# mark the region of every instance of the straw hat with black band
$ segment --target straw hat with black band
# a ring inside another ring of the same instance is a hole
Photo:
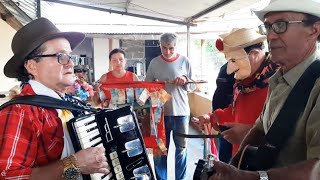
[[[61,32],[52,22],[45,18],[39,18],[22,27],[22,28],[17,31],[13,38],[11,46],[14,56],[4,65],[4,73],[6,77],[13,78],[17,78],[18,74],[17,75],[18,68],[22,66],[25,61],[27,56],[34,50],[40,46],[47,41],[53,39],[61,37],[66,38],[69,42],[72,50],[84,40],[85,34],[78,32]]]

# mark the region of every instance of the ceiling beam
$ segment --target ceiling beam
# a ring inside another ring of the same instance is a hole
[[[36,15],[38,18],[41,17],[41,13],[42,15],[41,10],[41,4],[40,0],[37,0],[36,3],[36,7],[37,5],[36,10]]]
[[[5,1],[5,3],[12,7],[14,11],[16,11],[19,15],[22,18],[27,22],[31,22],[33,19],[28,15],[20,8],[19,7],[20,3],[18,2],[13,2],[12,0],[9,0]]]
[[[3,2],[0,2],[0,15],[2,20],[3,20],[13,28],[16,30],[18,30],[23,26],[22,23],[17,20],[14,16],[3,4]]]
[[[132,0],[127,0],[125,10],[125,12],[128,12],[128,9],[130,5],[131,1]]]
[[[226,5],[231,2],[235,0],[222,0],[220,1],[212,6],[211,6],[204,10],[190,17],[189,20],[191,23],[193,20],[197,20],[196,19],[201,17],[221,7]]]
[[[79,7],[83,8],[96,10],[101,11],[118,14],[130,16],[147,19],[170,23],[183,25],[196,26],[196,24],[184,21],[179,21],[162,18],[150,16],[138,14],[115,10],[102,8],[100,7],[90,6],[76,3],[68,2],[61,0],[42,0],[44,1],[57,3]]]

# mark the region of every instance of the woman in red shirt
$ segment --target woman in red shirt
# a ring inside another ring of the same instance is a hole
[[[126,54],[124,50],[120,49],[116,48],[118,49],[113,49],[109,54],[109,60],[111,67],[112,70],[102,75],[98,81],[98,83],[107,83],[122,82],[126,82],[139,81],[139,79],[135,74],[131,72],[126,70],[125,67],[127,60],[125,57]],[[101,99],[104,100],[105,98],[103,94],[99,91],[99,86],[96,86],[95,91],[96,89],[96,92],[93,98],[93,101],[95,105],[97,105],[101,103]]]
[[[110,83],[115,82],[134,81],[138,81],[139,80],[137,76],[133,73],[129,71],[125,70],[125,67],[127,60],[125,57],[126,54],[125,53],[122,49],[114,49],[110,52],[109,57],[109,61],[112,68],[112,70],[107,73],[102,75],[99,80],[99,83],[103,83],[106,82]]]

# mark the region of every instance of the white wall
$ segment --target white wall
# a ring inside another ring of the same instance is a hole
[[[93,43],[94,51],[93,49],[94,59],[94,65],[95,77],[95,81],[99,80],[102,75],[109,71],[109,52],[114,49],[117,48],[119,48],[119,40],[117,39],[97,38],[93,38]]]
[[[113,49],[120,48],[120,46],[119,39],[109,39],[109,49],[108,53],[109,51],[108,56],[108,64],[109,68],[108,66],[108,71],[111,71],[112,69],[112,68],[109,64],[110,61],[109,56],[110,53]]]
[[[99,80],[102,75],[107,72],[108,72],[109,64],[108,56],[109,52],[109,40],[105,38],[94,38],[93,41],[94,52],[93,50],[94,58],[94,67],[95,77],[95,81]]]
[[[3,70],[4,66],[6,63],[13,55],[11,48],[11,42],[13,37],[16,32],[16,30],[14,29],[1,19],[0,20],[0,85],[0,92],[10,91],[8,90],[19,83],[16,79],[8,78],[4,75]]]
[[[111,46],[109,50],[111,51],[112,50],[116,48],[119,48],[120,47],[119,40],[120,39],[110,39],[111,42]]]

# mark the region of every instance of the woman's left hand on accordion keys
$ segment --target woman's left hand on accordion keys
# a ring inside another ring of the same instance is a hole
[[[77,159],[78,166],[82,174],[89,174],[98,173],[109,174],[110,172],[109,166],[107,162],[107,159],[105,155],[105,148],[103,147],[91,147],[86,149],[85,149],[78,151],[80,152],[75,153],[75,155]]]

